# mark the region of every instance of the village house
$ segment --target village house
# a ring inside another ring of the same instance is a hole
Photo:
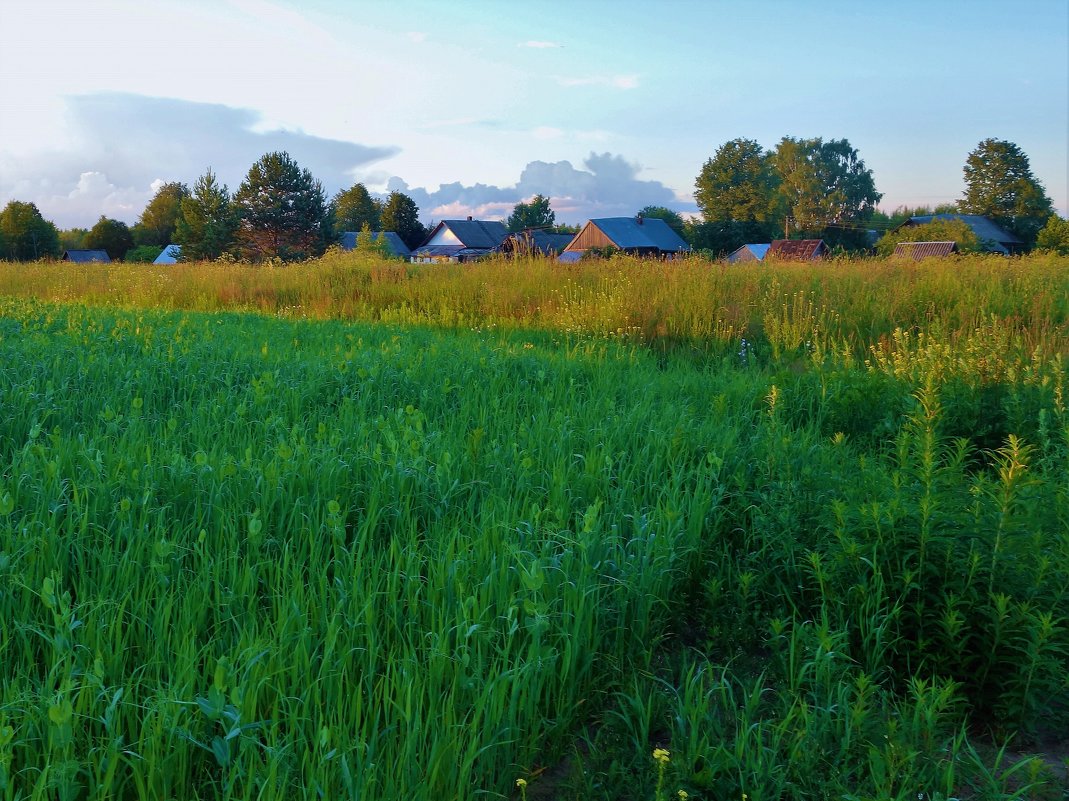
[[[822,239],[783,240],[773,240],[765,255],[765,259],[789,260],[798,261],[813,261],[822,259],[828,255],[829,249]]]
[[[944,257],[959,252],[957,243],[952,241],[934,241],[932,242],[902,242],[897,244],[892,256],[896,257],[911,258],[917,261],[927,258],[936,257]]]
[[[412,252],[411,261],[419,263],[458,262],[465,262],[480,258],[496,251],[502,244],[508,235],[508,231],[503,222],[495,221],[473,220],[470,216],[465,220],[444,220],[438,223],[423,243]]]
[[[767,242],[762,244],[746,244],[734,251],[726,257],[726,262],[731,263],[750,262],[763,260],[770,246]]]
[[[372,243],[377,243],[380,237],[382,237],[393,256],[407,260],[411,258],[412,253],[398,233],[390,231],[391,232],[371,232]],[[343,232],[339,238],[338,244],[343,250],[350,251],[356,248],[359,232]]]
[[[111,259],[105,250],[80,249],[72,249],[63,251],[61,260],[76,263],[110,263]]]
[[[984,215],[954,214],[945,214],[926,215],[910,217],[893,230],[898,230],[905,227],[913,227],[930,223],[934,221],[950,221],[957,220],[966,223],[973,231],[979,241],[981,249],[985,251],[1009,255],[1021,252],[1025,249],[1025,243]]]
[[[542,230],[528,230],[509,234],[500,246],[500,252],[507,255],[519,256],[526,255],[540,255],[550,257],[555,257],[562,253],[575,236],[571,234],[561,234],[553,233]]]
[[[657,218],[644,218],[640,215],[635,217],[602,218],[589,220],[567,246],[561,256],[563,261],[572,261],[580,257],[592,248],[613,248],[634,255],[669,258],[690,250],[689,246],[664,220]]]

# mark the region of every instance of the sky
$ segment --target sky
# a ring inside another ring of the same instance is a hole
[[[161,184],[175,180],[191,185],[210,168],[234,192],[254,162],[267,152],[284,150],[322,182],[328,196],[361,181],[373,192],[404,191],[418,203],[424,222],[466,216],[503,220],[517,203],[540,193],[549,197],[559,223],[580,223],[591,217],[631,215],[648,204],[694,213],[694,178],[723,143],[744,136],[771,150],[784,136],[847,139],[872,171],[883,208],[954,202],[965,190],[962,169],[969,152],[989,136],[1019,144],[1061,216],[1069,216],[1069,2],[1065,0],[903,0],[883,4],[821,0],[584,0],[494,1],[338,0],[0,0],[0,202],[31,201],[60,228],[89,227],[103,214],[133,224]]]

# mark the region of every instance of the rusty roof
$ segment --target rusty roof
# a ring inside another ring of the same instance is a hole
[[[780,239],[772,242],[765,257],[794,260],[812,260],[820,258],[827,253],[828,249],[822,239],[784,240]]]

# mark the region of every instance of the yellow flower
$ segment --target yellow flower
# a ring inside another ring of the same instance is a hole
[[[689,794],[684,790],[680,789],[677,793],[678,797],[679,797],[680,801],[685,801],[689,798]]]
[[[517,778],[515,783],[518,788],[522,789],[527,786],[527,781],[522,778]]]
[[[670,753],[667,749],[657,748],[653,752],[653,758],[662,765],[668,764],[670,757]]]

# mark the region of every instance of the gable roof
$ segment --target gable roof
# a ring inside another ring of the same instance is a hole
[[[800,260],[811,260],[822,257],[828,249],[822,239],[784,240],[773,240],[766,253],[766,257],[773,257],[781,259]]]
[[[95,262],[110,263],[111,259],[105,250],[73,249],[64,251],[61,260],[79,263],[90,263]]]
[[[1025,244],[1018,238],[984,215],[954,214],[942,214],[914,216],[903,222],[899,227],[923,225],[938,220],[960,220],[970,226],[981,243],[988,242],[1000,246],[995,249],[1003,253],[1009,253],[1012,249],[1021,247]]]
[[[770,247],[770,243],[761,243],[757,244],[746,244],[737,249],[727,256],[727,262],[763,260]]]
[[[506,227],[501,221],[469,220],[442,220],[430,233],[418,250],[432,240],[443,228],[451,232],[464,247],[491,250],[500,246],[509,233]]]
[[[892,255],[896,257],[911,257],[916,260],[932,257],[944,257],[958,252],[957,242],[952,241],[935,241],[931,242],[902,242],[897,244]]]
[[[161,252],[153,262],[153,264],[175,264],[180,256],[181,246],[174,244],[168,244]]]
[[[514,253],[539,253],[543,255],[555,255],[563,252],[573,238],[573,234],[559,234],[536,229],[510,233],[502,243],[501,247],[502,251],[510,251]]]
[[[646,250],[655,249],[663,253],[674,253],[690,250],[689,245],[661,218],[642,218],[641,223],[637,217],[591,218],[586,226],[593,226],[600,230],[616,247],[622,250]],[[584,231],[580,231],[573,241],[582,236]]]
[[[389,232],[371,232],[372,242],[377,241],[380,236],[385,238],[386,243],[394,256],[405,258],[411,257],[411,251],[397,232],[387,231]],[[357,242],[358,232],[343,232],[339,238],[339,246],[346,251],[355,249]]]

